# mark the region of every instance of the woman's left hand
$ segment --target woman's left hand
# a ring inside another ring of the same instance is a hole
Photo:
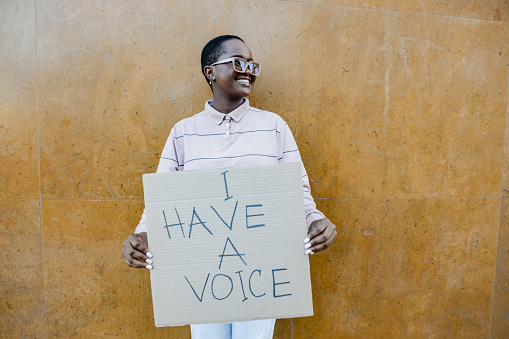
[[[312,254],[323,250],[327,248],[332,244],[335,239],[337,234],[336,227],[331,221],[326,218],[321,219],[313,221],[310,227],[308,233],[308,237],[304,240],[305,244],[306,254]]]

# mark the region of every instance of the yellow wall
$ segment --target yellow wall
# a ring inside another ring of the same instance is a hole
[[[108,1],[4,0],[0,2],[0,242],[3,258],[0,270],[0,338],[107,337],[186,338],[190,335],[187,327],[156,329],[153,325],[148,271],[128,269],[120,254],[121,242],[134,230],[143,207],[141,173],[154,172],[165,141],[174,123],[201,110],[210,93],[198,66],[202,46],[218,34],[237,34],[244,38],[264,70],[251,97],[252,105],[278,113],[288,122],[297,139],[319,208],[338,225],[338,239],[329,250],[311,257],[315,317],[277,321],[277,338],[400,337],[452,337],[493,338],[509,336],[509,127],[508,121],[509,5],[507,0],[474,1],[346,0],[285,1],[265,0]]]

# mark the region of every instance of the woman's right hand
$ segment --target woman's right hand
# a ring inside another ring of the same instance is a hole
[[[136,234],[132,234],[124,241],[122,249],[122,256],[126,262],[130,267],[137,268],[143,268],[152,269],[152,255],[148,248],[147,233],[145,232]]]

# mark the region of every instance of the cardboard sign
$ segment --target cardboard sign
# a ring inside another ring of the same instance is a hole
[[[169,326],[243,321],[247,320],[309,316],[313,314],[309,264],[303,241],[306,237],[306,228],[301,170],[299,162],[265,166],[228,168],[207,170],[149,174],[143,176],[149,247],[153,255],[154,264],[150,274],[155,322],[156,326]]]

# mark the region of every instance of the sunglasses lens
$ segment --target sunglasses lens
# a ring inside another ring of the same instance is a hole
[[[260,64],[256,63],[251,63],[250,66],[250,70],[253,75],[258,76],[260,73]]]
[[[239,59],[235,59],[234,61],[233,59],[233,64],[235,71],[240,72],[244,72],[246,67],[246,64],[243,60]]]

